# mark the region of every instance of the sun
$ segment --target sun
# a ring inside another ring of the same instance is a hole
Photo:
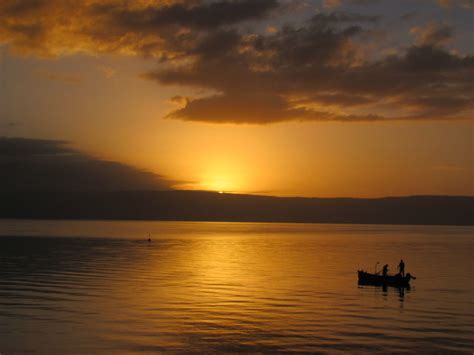
[[[229,178],[219,178],[215,179],[211,179],[207,182],[205,184],[206,188],[212,191],[216,191],[219,193],[223,193],[226,191],[231,191],[236,188],[235,187],[235,183]]]
[[[193,189],[212,191],[219,194],[232,193],[241,193],[245,191],[246,183],[246,178],[248,175],[247,167],[234,160],[231,160],[226,157],[211,159],[203,165],[199,172],[196,183],[194,184]]]
[[[198,190],[210,191],[221,194],[241,192],[243,184],[242,185],[241,181],[238,176],[228,176],[230,175],[215,177],[203,177],[201,181],[194,184],[184,184],[179,186],[185,189]]]
[[[221,173],[214,176],[210,176],[204,179],[202,183],[201,182],[201,187],[205,190],[214,191],[220,194],[231,192],[239,190],[240,185],[238,180],[238,176],[236,176],[229,174],[223,174]]]

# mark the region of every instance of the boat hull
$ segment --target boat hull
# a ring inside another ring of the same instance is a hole
[[[392,275],[386,275],[386,276],[375,274],[371,274],[367,272],[358,270],[358,280],[360,285],[388,286],[401,287],[409,287],[410,276]]]

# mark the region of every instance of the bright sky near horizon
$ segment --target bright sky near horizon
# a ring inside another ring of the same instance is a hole
[[[361,197],[426,194],[473,195],[474,149],[473,145],[474,91],[474,0],[330,0],[278,1],[120,0],[7,0],[0,3],[0,136],[68,142],[70,146],[98,159],[115,161],[158,174],[169,187],[284,196]]]

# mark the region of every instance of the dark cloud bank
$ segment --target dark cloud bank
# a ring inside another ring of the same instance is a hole
[[[355,38],[364,35],[364,30],[358,23],[369,19],[350,16],[336,16],[332,15],[316,15],[302,27],[285,27],[277,33],[244,37],[231,30],[216,32],[200,41],[193,50],[195,61],[190,65],[177,66],[148,73],[147,77],[161,84],[191,86],[208,89],[218,93],[208,97],[189,99],[184,107],[171,113],[168,117],[192,121],[264,123],[291,120],[355,121],[401,119],[411,120],[434,119],[472,118],[474,97],[474,57],[452,54],[435,41],[448,35],[448,31],[435,33],[426,36],[426,41],[410,47],[403,52],[368,61],[354,42]]]
[[[53,191],[57,192],[86,191],[145,190],[168,190],[173,182],[159,175],[132,167],[121,163],[99,159],[71,148],[64,142],[60,141],[17,138],[0,138],[0,191],[5,192],[26,193],[34,191]]]
[[[287,198],[194,191],[170,190],[170,182],[158,175],[115,162],[100,160],[79,152],[58,141],[17,138],[0,138],[0,218],[90,219],[140,219],[163,220],[234,221],[354,223],[423,224],[473,225],[474,197],[423,196],[374,199],[326,198]]]
[[[64,52],[119,53],[149,57],[157,61],[157,69],[142,76],[163,85],[194,87],[208,94],[181,98],[184,105],[169,113],[168,118],[190,121],[203,121],[217,123],[267,123],[293,120],[310,121],[366,121],[371,120],[470,119],[474,118],[474,56],[445,48],[456,33],[453,27],[444,23],[423,23],[411,30],[412,43],[385,53],[379,37],[388,33],[379,26],[384,14],[363,14],[340,12],[312,12],[304,22],[283,24],[277,20],[293,8],[275,0],[159,1],[152,4],[139,1],[100,1],[6,0],[0,6],[0,38],[15,50],[46,56],[60,55]],[[264,26],[275,23],[280,24],[265,32]],[[455,6],[454,2],[441,1],[441,6]],[[369,1],[354,1],[362,5]]]

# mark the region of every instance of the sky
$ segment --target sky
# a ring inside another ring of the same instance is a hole
[[[347,197],[369,197],[415,195],[473,195],[474,44],[474,0],[221,0],[217,1],[191,0],[3,0],[0,4],[0,138],[0,167],[13,173],[3,179],[3,186],[61,186],[68,189],[102,186],[119,189],[191,189],[284,196]]]

